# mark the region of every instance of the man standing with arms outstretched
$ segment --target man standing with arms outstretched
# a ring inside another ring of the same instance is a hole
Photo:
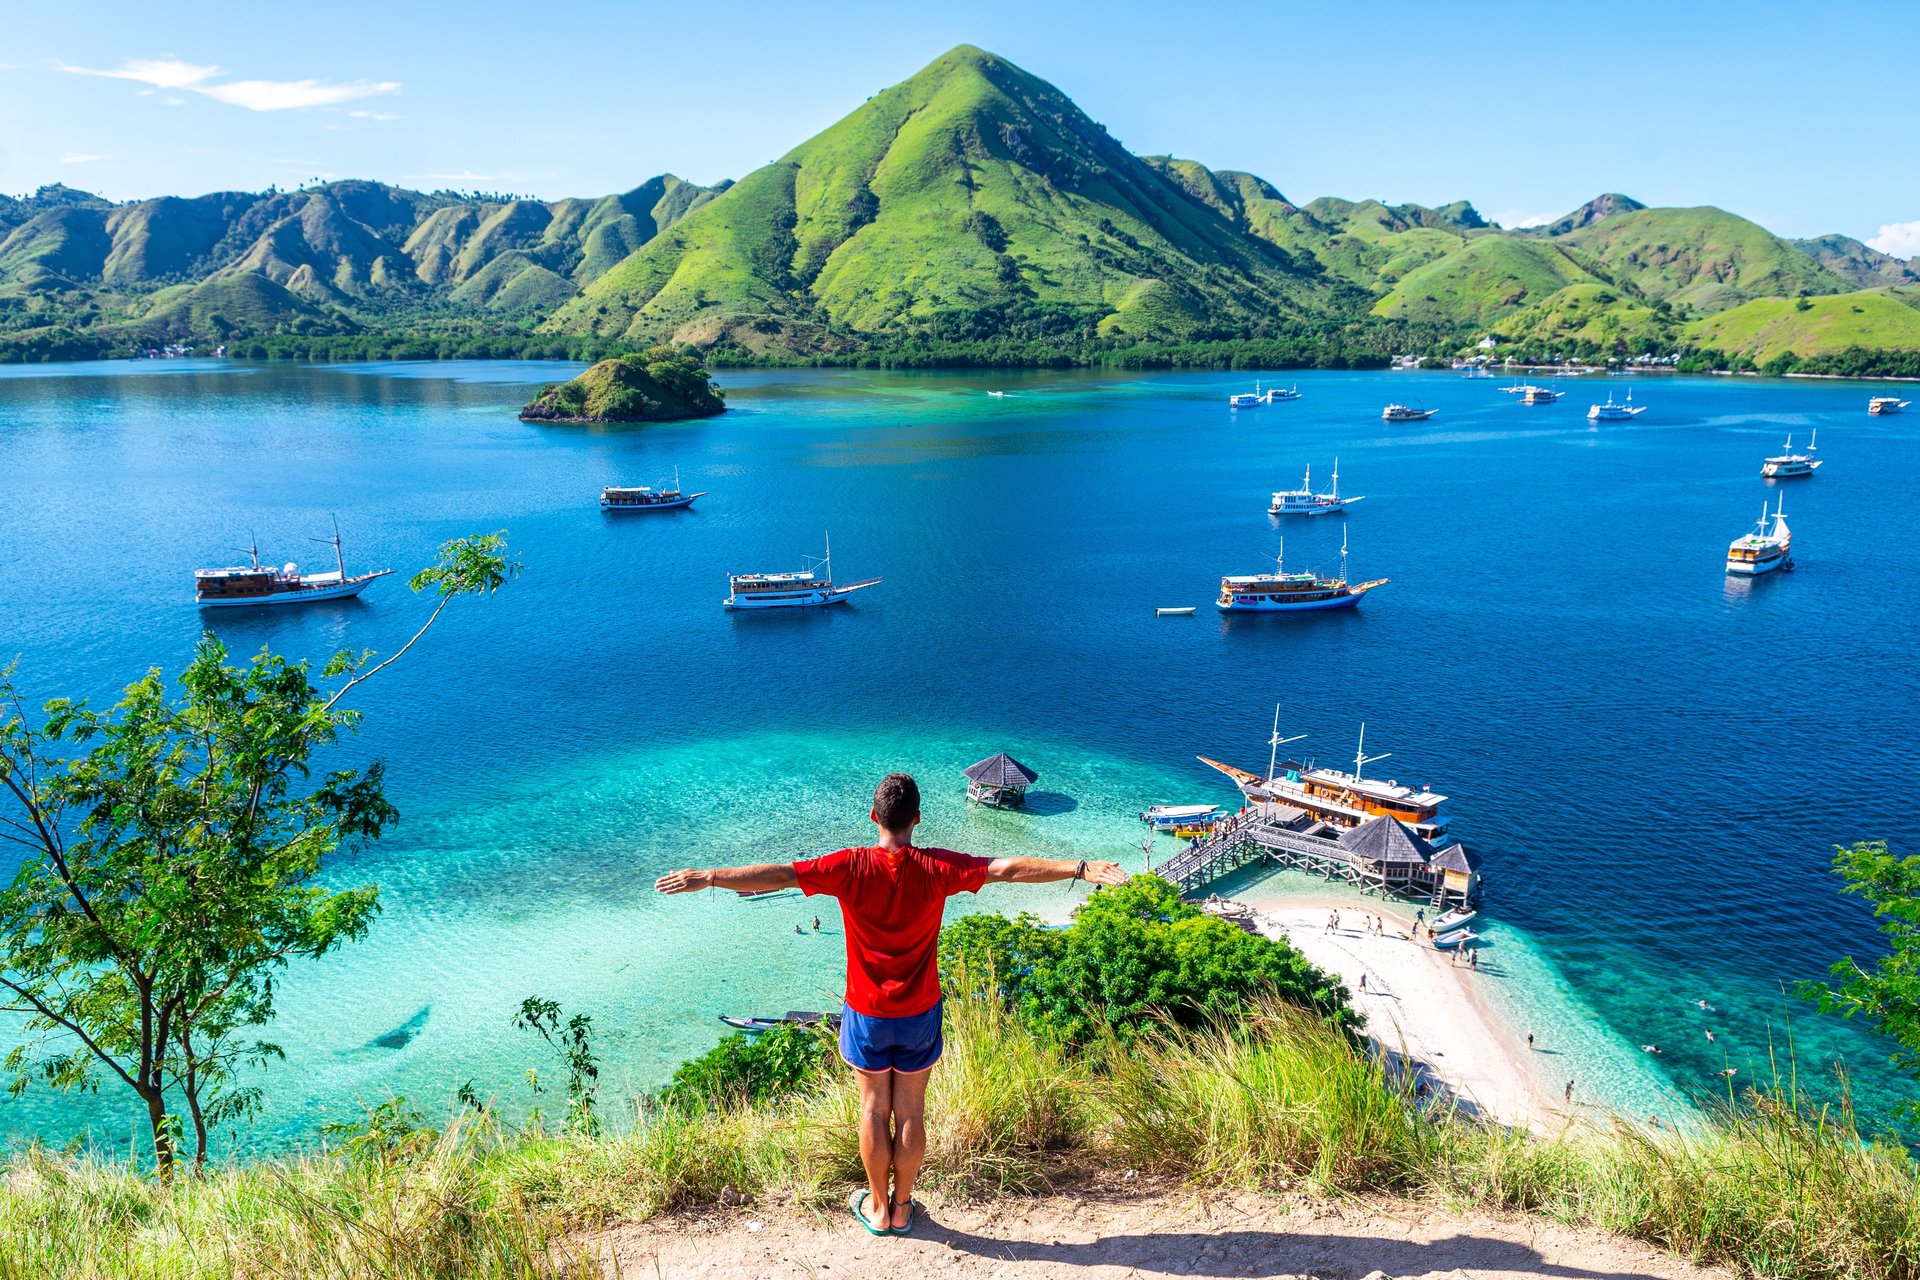
[[[870,1233],[904,1235],[912,1230],[915,1208],[911,1194],[926,1151],[924,1104],[930,1072],[942,1053],[940,989],[936,965],[937,942],[946,898],[993,883],[1042,883],[1081,878],[1095,885],[1117,885],[1127,878],[1117,863],[1013,857],[990,859],[912,845],[912,832],[921,819],[919,790],[912,776],[894,772],[879,783],[870,816],[880,831],[875,847],[845,849],[808,861],[668,873],[655,883],[662,894],[721,888],[745,893],[798,886],[806,895],[825,894],[841,901],[847,957],[847,983],[839,1039],[840,1056],[856,1071],[861,1093],[860,1147],[869,1187],[849,1194],[848,1209]]]

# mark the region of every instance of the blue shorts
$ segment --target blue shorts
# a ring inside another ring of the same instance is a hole
[[[844,1004],[838,1042],[840,1054],[849,1065],[861,1071],[876,1072],[890,1070],[913,1073],[931,1068],[942,1055],[942,1002],[921,1014],[903,1017],[879,1017],[860,1014]]]

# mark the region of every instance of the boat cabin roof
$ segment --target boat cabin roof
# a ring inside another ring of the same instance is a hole
[[[1289,765],[1304,778],[1325,785],[1339,786],[1378,799],[1397,801],[1423,808],[1437,806],[1448,797],[1425,788],[1418,788],[1402,785],[1393,780],[1383,780],[1358,777],[1349,772],[1332,768],[1303,768]]]
[[[736,586],[753,587],[757,586],[805,588],[819,584],[813,571],[792,571],[777,573],[728,575],[730,582]]]

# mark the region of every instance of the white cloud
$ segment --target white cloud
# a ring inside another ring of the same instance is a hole
[[[94,69],[70,65],[60,65],[58,69],[67,73],[136,81],[162,89],[190,89],[220,72],[217,66],[192,64],[176,59],[147,60],[127,59],[119,69]]]
[[[396,114],[363,110],[354,110],[347,113],[351,118],[381,121],[393,121],[399,118]]]
[[[1520,229],[1543,226],[1552,222],[1556,215],[1551,214],[1531,213],[1519,210],[1509,210],[1490,215],[1490,220],[1507,229]]]
[[[85,165],[107,160],[113,158],[109,155],[94,153],[80,153],[76,152],[64,154],[61,158],[61,163],[69,165]]]
[[[358,81],[337,84],[308,79],[296,81],[276,81],[258,80],[236,81],[194,87],[194,91],[226,104],[240,106],[259,112],[327,106],[368,97],[398,92],[401,87],[399,83]]]
[[[1866,242],[1871,248],[1901,258],[1912,258],[1920,255],[1920,220],[1901,223],[1883,224],[1879,229],[1879,234]]]
[[[222,73],[218,66],[193,64],[177,59],[127,59],[118,69],[99,69],[61,64],[58,69],[67,73],[133,81],[153,86],[143,94],[159,90],[178,90],[199,94],[215,101],[260,112],[319,107],[398,92],[402,86],[396,82],[357,81],[336,83],[312,79],[287,81],[265,80],[217,80]]]

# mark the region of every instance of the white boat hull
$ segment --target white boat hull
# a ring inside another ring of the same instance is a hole
[[[1769,559],[1754,561],[1738,561],[1728,560],[1726,573],[1737,576],[1760,576],[1780,569],[1785,563],[1788,557],[1784,554]]]
[[[283,605],[338,599],[358,596],[377,578],[385,574],[369,574],[334,585],[248,597],[218,598],[203,598],[196,594],[196,604],[202,608]]]

